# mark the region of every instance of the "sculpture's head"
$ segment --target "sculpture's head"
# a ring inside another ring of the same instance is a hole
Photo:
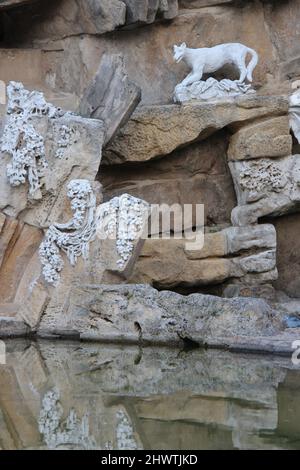
[[[174,45],[173,51],[174,49],[174,54],[173,56],[176,63],[178,63],[183,59],[186,49],[187,48],[186,43],[182,43],[180,46]]]

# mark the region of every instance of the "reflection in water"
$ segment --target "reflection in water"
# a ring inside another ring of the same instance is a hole
[[[241,355],[220,351],[193,350],[188,352],[164,348],[145,348],[91,344],[52,342],[31,343],[22,340],[7,342],[7,364],[0,366],[0,449],[174,449],[300,449],[300,369],[293,368],[290,359],[267,356]]]

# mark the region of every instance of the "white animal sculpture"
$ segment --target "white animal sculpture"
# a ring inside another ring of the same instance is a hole
[[[174,60],[178,63],[182,60],[192,69],[191,73],[182,81],[181,85],[186,86],[198,81],[202,79],[203,74],[212,73],[220,69],[227,64],[233,64],[240,72],[239,82],[243,83],[246,79],[250,82],[252,82],[252,74],[258,62],[258,54],[252,49],[240,43],[230,43],[218,45],[210,48],[200,48],[196,49],[188,48],[186,44],[183,43],[179,46],[174,45]],[[248,53],[252,55],[252,59],[248,65],[246,65],[246,60]]]

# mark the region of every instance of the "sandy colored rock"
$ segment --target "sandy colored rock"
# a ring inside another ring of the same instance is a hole
[[[229,160],[241,160],[266,157],[281,157],[289,155],[292,153],[292,137],[290,133],[289,116],[283,116],[263,121],[255,122],[247,126],[242,127],[239,131],[232,136],[228,151],[228,156]]]
[[[272,219],[277,233],[277,256],[278,278],[274,285],[275,285],[276,289],[283,291],[291,297],[300,298],[300,241],[298,235],[300,228],[300,221],[299,214],[295,214],[290,214],[275,218]]]
[[[241,272],[235,266],[232,261],[224,258],[188,259],[185,254],[185,244],[183,240],[156,240],[150,239],[145,242],[143,250],[134,269],[130,282],[137,283],[149,284],[166,288],[171,288],[180,285],[188,286],[205,285],[213,283],[219,283],[234,275],[238,276]]]
[[[300,76],[299,71],[300,48],[299,43],[300,34],[297,27],[300,3],[299,0],[287,1],[273,4],[267,3],[264,4],[265,19],[267,27],[269,28],[273,43],[278,53],[280,63],[279,70],[281,80],[286,79],[297,78]]]
[[[182,106],[174,105],[163,106],[141,107],[137,109],[127,124],[106,149],[104,163],[109,164],[128,162],[143,162],[159,156],[167,155],[179,147],[206,138],[214,132],[234,123],[253,120],[258,118],[280,116],[287,114],[288,108],[288,102],[287,97],[274,97],[255,96],[232,99],[217,103],[194,103]]]
[[[276,248],[276,232],[274,226],[270,224],[263,224],[259,225],[256,225],[244,227],[230,227],[215,233],[206,233],[204,247],[200,250],[196,250],[190,251],[185,248],[185,253],[188,259],[201,259],[209,257],[220,257],[248,250],[267,248]]]
[[[170,288],[176,286],[204,286],[212,284],[218,284],[226,280],[235,278],[242,283],[265,283],[273,280],[276,273],[276,232],[272,224],[250,227],[242,227],[238,228],[232,227],[216,233],[206,233],[204,239],[204,248],[191,250],[186,244],[187,240],[174,239],[164,240],[149,239],[145,241],[143,249],[130,279],[131,283],[146,283],[163,288]],[[246,278],[251,275],[251,279]]]
[[[223,257],[228,254],[227,249],[227,238],[224,231],[213,233],[206,233],[205,236],[204,247],[200,250],[192,250],[184,249],[187,259],[199,259],[219,257]]]
[[[2,255],[2,263],[0,267],[0,303],[15,301],[16,292],[23,275],[40,244],[43,237],[42,231],[36,228],[10,218],[6,219],[3,232],[0,236],[0,243]],[[31,272],[28,281],[28,285],[34,277],[34,272]]]

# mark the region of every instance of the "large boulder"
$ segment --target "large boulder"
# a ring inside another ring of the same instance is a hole
[[[236,133],[232,136],[228,151],[228,156],[229,160],[241,160],[265,157],[281,157],[291,155],[292,151],[292,137],[290,133],[290,126],[288,116],[282,116],[260,121],[255,121],[248,125],[244,126]]]

